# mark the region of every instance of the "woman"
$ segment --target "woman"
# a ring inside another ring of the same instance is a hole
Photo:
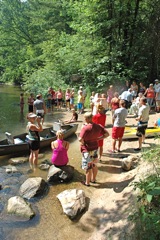
[[[141,81],[140,83],[139,86],[140,84],[139,93],[140,93],[144,94],[146,90],[146,88]]]
[[[147,88],[144,94],[146,96],[148,105],[149,105],[150,109],[153,107],[155,98],[155,92],[153,86],[153,84],[149,84],[149,88]]]
[[[33,112],[33,104],[35,100],[33,93],[31,93],[29,98],[28,99],[28,110],[29,114],[31,112]]]
[[[97,114],[98,112],[98,108],[97,107],[99,106],[101,99],[101,94],[100,93],[96,93],[94,98],[93,101],[94,104],[92,114],[93,116]]]
[[[131,91],[133,98],[134,100],[137,96],[138,92],[138,86],[135,81],[133,81],[130,88],[131,88],[132,92]]]
[[[111,110],[111,101],[113,97],[114,94],[113,89],[113,85],[110,85],[110,86],[107,92],[107,100],[108,106],[108,110]]]
[[[63,94],[61,89],[58,90],[56,96],[57,94],[57,109],[61,109],[62,106]]]
[[[67,165],[68,161],[69,161],[67,152],[69,148],[69,142],[68,142],[64,140],[63,139],[64,135],[63,137],[63,132],[60,130],[58,130],[56,134],[57,138],[58,139],[52,142],[51,143],[51,148],[53,151],[51,160],[52,164],[53,164],[58,167],[59,166],[63,166]]]
[[[119,101],[120,101],[118,92],[116,92],[115,91],[114,96],[111,101],[112,117],[114,113],[117,108],[119,108]]]
[[[29,161],[31,170],[34,170],[35,172],[38,162],[38,157],[40,146],[40,139],[39,132],[43,131],[42,125],[41,122],[41,118],[39,117],[37,117],[37,115],[33,113],[29,113],[27,116],[27,118],[29,121],[27,125],[28,134],[27,137],[30,150],[30,152]],[[37,125],[36,123],[37,121]]]
[[[70,107],[70,102],[71,94],[70,89],[67,89],[65,95],[66,108],[69,112],[71,108]]]
[[[91,96],[90,97],[90,103],[91,111],[93,111],[94,104],[93,101],[95,96],[95,92],[92,92]]]

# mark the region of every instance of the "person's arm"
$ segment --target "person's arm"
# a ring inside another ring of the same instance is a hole
[[[109,135],[109,131],[108,133],[107,129],[104,128],[104,132],[102,136],[98,137],[98,140],[100,140],[108,137]]]
[[[147,95],[148,89],[146,89],[144,95],[145,97],[146,93]]]
[[[43,129],[41,123],[41,118],[38,118],[36,119],[38,126],[34,124],[32,124],[30,125],[30,129],[33,131],[38,131],[39,132],[43,131]]]
[[[52,150],[57,148],[57,141],[52,141],[51,144],[51,148]]]
[[[79,138],[79,142],[82,144],[80,145],[84,145],[84,139],[80,137]]]
[[[66,141],[64,142],[66,150],[68,151],[69,147],[69,142]]]

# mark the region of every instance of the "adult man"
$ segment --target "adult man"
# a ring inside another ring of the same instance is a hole
[[[96,163],[97,163],[98,159],[97,150],[98,152],[98,140],[108,137],[109,135],[108,131],[105,128],[98,124],[93,123],[92,120],[92,113],[90,112],[86,112],[84,115],[84,116],[86,123],[81,130],[79,138],[80,143],[81,142],[82,162],[82,169],[85,169],[86,171],[86,181],[81,183],[87,186],[90,186],[90,182],[95,183],[98,170]]]
[[[34,112],[35,112],[37,116],[41,117],[42,121],[42,125],[44,121],[44,114],[46,113],[46,109],[44,101],[43,102],[41,94],[38,94],[36,97],[36,99],[33,104]]]
[[[154,83],[155,81],[154,88],[155,92],[158,92],[156,91],[160,88],[160,84],[158,79],[155,79]]]
[[[120,106],[120,108],[116,109],[113,115],[113,120],[112,137],[112,147],[111,154],[113,151],[113,153],[117,151],[120,152],[120,148],[122,143],[122,139],[124,132],[126,120],[125,120],[127,116],[128,112],[126,108],[125,107],[125,102],[124,100],[120,100],[119,104]],[[116,141],[118,141],[118,149],[116,149]]]
[[[144,142],[145,138],[145,132],[147,128],[149,117],[149,113],[150,109],[148,105],[146,105],[147,101],[147,99],[146,98],[142,98],[141,97],[140,102],[141,107],[139,108],[138,117],[137,116],[136,121],[138,121],[137,131],[136,135],[138,136],[139,140],[139,147],[134,149],[136,151],[141,151],[142,146],[142,142]]]
[[[155,111],[156,110],[158,113],[160,109],[160,84],[158,79],[156,79],[155,82],[154,86],[155,94],[156,107]]]
[[[133,98],[133,95],[131,94],[132,90],[133,89],[129,88],[128,91],[124,91],[120,96],[120,99],[125,100],[126,108],[127,109],[131,106]]]

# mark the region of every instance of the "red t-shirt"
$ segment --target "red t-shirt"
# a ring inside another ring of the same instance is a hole
[[[84,125],[80,133],[80,138],[83,138],[84,142],[84,145],[81,145],[81,152],[93,151],[94,150],[98,149],[98,137],[104,134],[105,133],[105,129],[101,125],[93,123],[88,124]]]
[[[105,126],[106,116],[105,114],[101,113],[97,113],[97,114],[93,116],[92,121],[97,124],[100,124],[104,127]]]

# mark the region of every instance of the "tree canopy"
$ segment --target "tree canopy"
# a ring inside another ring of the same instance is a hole
[[[160,5],[158,0],[98,0],[28,0],[24,1],[16,0],[0,0],[0,77],[3,82],[11,81],[15,83],[22,83],[30,90],[34,89],[33,83],[39,86],[54,86],[58,87],[60,83],[72,85],[79,84],[72,81],[72,76],[76,75],[81,76],[81,82],[93,89],[103,89],[105,85],[116,84],[125,80],[132,80],[150,82],[159,76],[160,54],[159,50],[160,46],[159,38],[160,34],[160,16],[159,18]]]

